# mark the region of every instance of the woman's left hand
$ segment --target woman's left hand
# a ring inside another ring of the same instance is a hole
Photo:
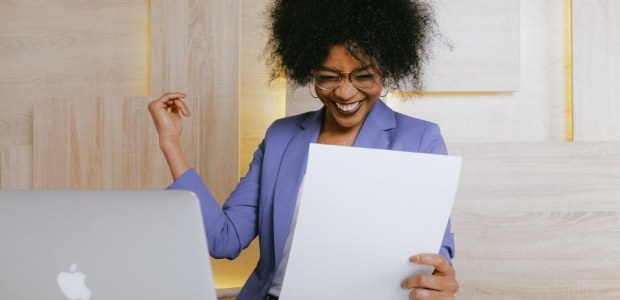
[[[401,285],[403,289],[413,289],[408,299],[414,299],[418,300],[425,299],[454,299],[455,294],[459,288],[458,282],[456,281],[454,268],[450,265],[444,257],[438,254],[420,254],[410,258],[411,263],[433,266],[435,270],[432,275],[418,275],[410,277],[404,280]]]

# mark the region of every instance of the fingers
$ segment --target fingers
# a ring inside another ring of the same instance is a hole
[[[180,112],[186,117],[190,117],[190,112],[187,104],[183,101],[186,97],[186,95],[182,93],[174,92],[163,94],[160,98],[159,98],[150,102],[148,106],[149,111],[153,114],[163,110],[167,111],[170,109],[171,112]]]
[[[427,265],[431,266],[435,268],[435,273],[433,274],[439,275],[452,276],[456,275],[454,269],[442,255],[436,254],[421,254],[413,256],[408,260],[413,263]]]
[[[454,293],[459,289],[458,284],[454,277],[447,277],[435,275],[416,275],[418,276],[413,276],[406,279],[401,284],[402,288],[412,288],[424,290],[425,289],[437,291],[445,291]]]
[[[160,138],[160,143],[165,142],[166,144],[169,142],[173,144],[177,143],[180,139],[180,135],[182,131],[182,116],[189,117],[189,109],[187,105],[183,100],[186,96],[182,93],[166,93],[157,99],[150,102],[149,101],[148,108]]]
[[[175,100],[170,100],[166,103],[173,113],[174,112],[180,111],[185,117],[189,117],[190,115],[189,109],[187,105],[183,100],[179,99],[173,99]]]
[[[451,293],[447,293],[438,291],[423,289],[413,289],[409,295],[409,299],[412,300],[423,300],[427,299],[440,300],[453,300],[455,296]]]
[[[155,101],[166,102],[170,100],[173,100],[182,98],[186,98],[186,96],[184,93],[176,92],[171,92],[163,94],[160,98],[159,98]]]
[[[410,299],[453,299],[453,296],[459,288],[458,282],[455,277],[455,272],[453,268],[444,257],[438,254],[421,254],[409,258],[412,263],[431,266],[436,268],[432,275],[428,274],[422,274],[410,277],[404,280],[401,284],[403,289],[414,289],[410,295]]]

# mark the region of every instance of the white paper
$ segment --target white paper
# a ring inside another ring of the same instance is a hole
[[[409,291],[400,289],[400,283],[409,276],[433,270],[408,262],[409,257],[419,253],[438,253],[453,203],[459,177],[461,161],[460,157],[372,149],[311,144],[305,178],[299,197],[299,209],[289,258],[280,298],[284,300],[327,299],[407,299]]]

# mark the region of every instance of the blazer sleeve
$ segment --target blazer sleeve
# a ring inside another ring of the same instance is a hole
[[[240,181],[225,203],[223,207],[219,205],[205,185],[202,179],[193,168],[188,170],[170,185],[167,189],[180,189],[189,190],[195,193],[199,200],[211,256],[218,258],[225,258],[232,259],[237,257],[243,249],[247,248],[258,232],[258,207],[260,187],[260,178],[264,149],[263,142],[256,151],[248,173]]]
[[[433,123],[431,123],[423,132],[420,148],[421,152],[426,153],[446,155],[448,154],[446,145],[441,134],[439,126]],[[451,230],[451,221],[448,220],[444,234],[441,247],[439,253],[447,259],[450,264],[455,254],[455,249],[454,236]]]

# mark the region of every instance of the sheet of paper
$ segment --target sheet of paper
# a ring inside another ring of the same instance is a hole
[[[311,144],[304,183],[299,196],[299,209],[289,258],[280,298],[285,300],[326,299],[407,299],[408,292],[400,288],[401,281],[411,275],[433,270],[410,263],[407,258],[418,253],[438,253],[453,203],[458,183],[461,161],[460,157],[371,149]]]

